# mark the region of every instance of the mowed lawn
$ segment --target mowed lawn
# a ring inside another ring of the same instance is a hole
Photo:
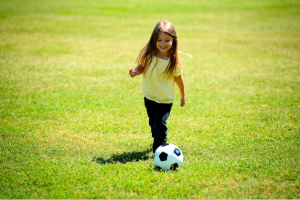
[[[230,198],[283,199],[300,198],[300,2],[296,0],[242,0],[206,1],[180,0],[176,1],[102,0],[28,0],[0,0],[0,198],[56,198],[169,199]],[[156,170],[153,161],[154,155],[151,151],[152,139],[141,92],[142,77],[130,78],[128,70],[135,67],[136,56],[149,39],[155,24],[161,20],[171,21],[175,25],[179,40],[179,51],[191,54],[193,58],[181,54],[186,91],[186,106],[181,109],[178,93],[168,123],[168,142],[180,147],[184,156],[183,166],[176,171],[165,172]]]

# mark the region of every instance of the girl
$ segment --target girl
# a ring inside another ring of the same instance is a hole
[[[184,84],[182,76],[182,65],[178,53],[178,43],[176,31],[172,23],[165,21],[160,21],[155,27],[149,41],[139,54],[136,60],[137,68],[129,70],[129,74],[132,78],[143,73],[143,79],[142,92],[144,96],[144,102],[149,119],[149,124],[151,128],[152,136],[154,138],[153,147],[153,153],[161,145],[166,144],[167,138],[167,127],[166,122],[170,114],[173,102],[175,98],[174,93],[174,82],[178,86],[180,97],[181,107],[185,106],[185,99]]]

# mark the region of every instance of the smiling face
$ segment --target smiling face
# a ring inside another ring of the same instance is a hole
[[[169,50],[172,48],[173,40],[174,39],[170,36],[164,33],[160,32],[159,34],[158,32],[158,37],[156,42],[156,46],[159,51],[158,50],[159,55],[165,56],[169,56],[170,54]]]

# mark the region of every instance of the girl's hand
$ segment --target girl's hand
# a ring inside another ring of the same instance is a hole
[[[180,97],[182,98],[180,98],[181,104],[181,106],[182,108],[185,104],[185,98]]]
[[[179,76],[174,77],[174,79],[178,87],[180,95],[181,106],[182,108],[185,104],[185,97],[184,82],[182,77],[181,75]]]
[[[129,71],[129,75],[133,78],[135,77],[137,73],[134,69],[130,69]]]

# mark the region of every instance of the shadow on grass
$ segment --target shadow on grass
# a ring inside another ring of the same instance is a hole
[[[148,155],[152,150],[150,149],[151,150],[147,150],[140,152],[131,152],[120,154],[116,154],[111,157],[107,159],[99,158],[95,157],[94,156],[93,161],[98,163],[101,164],[114,164],[119,162],[120,163],[135,162],[147,160],[150,158]]]

